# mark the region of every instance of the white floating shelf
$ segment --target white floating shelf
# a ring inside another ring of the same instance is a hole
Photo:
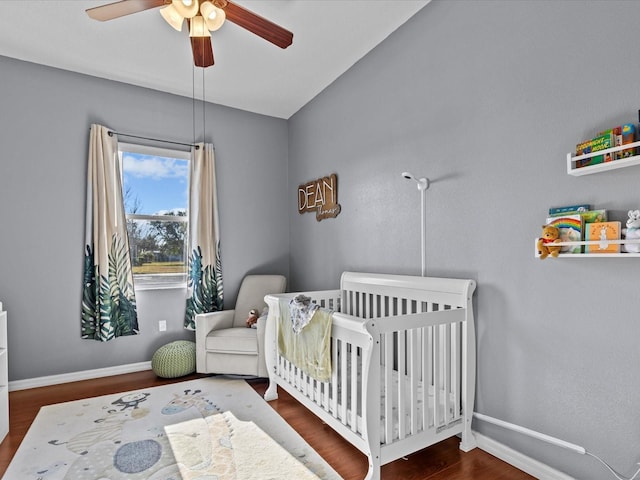
[[[623,258],[636,257],[640,257],[640,253],[618,252],[620,253],[593,253],[560,253],[557,258],[578,258],[593,257],[616,258],[625,257]],[[557,246],[571,246],[582,245],[580,246],[589,245],[599,245],[600,243],[613,244],[640,244],[640,239],[631,239],[627,240],[623,239],[621,240],[609,240],[603,241],[599,240],[593,241],[583,241],[559,242],[552,245]],[[534,249],[536,258],[540,257],[537,247],[538,238],[536,238],[534,242]],[[546,258],[554,258],[550,256]]]
[[[578,162],[595,156],[627,150],[633,148],[640,147],[640,141],[635,142],[587,154],[577,156],[573,157],[571,153],[567,153],[567,174],[574,176],[580,176],[598,173],[605,171],[617,169],[636,165],[640,165],[640,155],[637,155],[621,159],[614,160],[594,165],[582,167],[575,167]]]

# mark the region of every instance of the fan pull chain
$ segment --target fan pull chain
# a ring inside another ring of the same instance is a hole
[[[192,122],[193,142],[195,145],[196,141],[196,137],[195,128],[196,128],[195,121],[195,66],[192,65]]]
[[[202,68],[202,104],[203,126],[203,143],[206,142],[206,114],[205,91],[205,68]]]

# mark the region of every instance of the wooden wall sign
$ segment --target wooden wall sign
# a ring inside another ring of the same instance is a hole
[[[320,221],[327,218],[335,218],[341,212],[341,207],[338,201],[338,195],[337,174],[334,173],[327,177],[323,177],[298,186],[298,211],[300,214],[316,211],[316,220]]]

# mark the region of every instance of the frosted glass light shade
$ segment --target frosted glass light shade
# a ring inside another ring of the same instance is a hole
[[[160,9],[160,13],[167,23],[177,31],[181,31],[184,21],[184,17],[180,15],[172,4]]]
[[[219,8],[215,6],[209,1],[204,1],[200,7],[200,11],[205,21],[207,28],[211,31],[215,31],[219,29],[225,21],[226,17],[224,10]]]
[[[206,26],[203,16],[197,15],[190,20],[190,37],[210,37],[210,33]]]
[[[198,0],[172,0],[172,4],[175,9],[179,14],[185,18],[193,18],[198,12]]]

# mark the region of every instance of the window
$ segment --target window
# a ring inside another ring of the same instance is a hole
[[[190,152],[129,144],[119,143],[124,202],[134,279],[136,289],[185,287],[188,269],[187,237],[188,233],[188,208],[189,164]]]

